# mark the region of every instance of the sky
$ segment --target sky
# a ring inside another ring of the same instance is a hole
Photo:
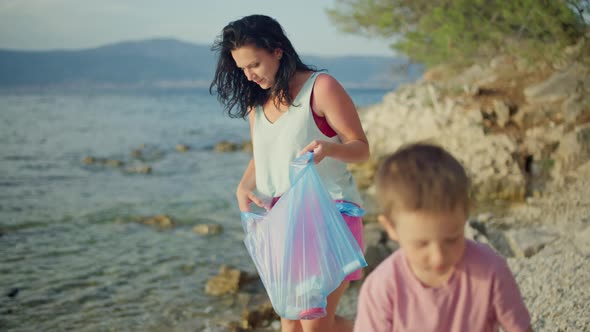
[[[187,42],[211,45],[215,38],[226,24],[241,17],[252,14],[264,14],[274,17],[283,27],[298,53],[312,55],[394,55],[393,51],[388,47],[389,41],[350,35],[339,32],[326,15],[325,8],[335,8],[336,0],[124,0],[0,0],[0,49],[27,50],[76,49],[90,48],[116,42],[165,37],[175,38]]]

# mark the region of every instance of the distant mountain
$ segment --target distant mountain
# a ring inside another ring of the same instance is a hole
[[[116,43],[92,49],[39,51],[0,50],[0,88],[53,87],[115,87],[164,86],[187,86],[208,87],[214,73],[216,60],[210,46],[187,43],[172,39],[153,39],[141,41]],[[418,65],[411,65],[406,72],[395,71],[406,61],[395,57],[362,56],[322,57],[302,55],[303,61],[320,69],[325,69],[347,87],[382,88],[391,88],[402,82],[415,80],[421,73],[422,67]]]
[[[349,87],[368,88],[389,88],[394,87],[401,83],[414,81],[422,75],[423,69],[423,65],[411,64],[402,58],[379,56],[350,56],[328,57],[310,56],[302,55],[303,61],[307,64],[313,65],[318,69],[325,69],[345,86]]]

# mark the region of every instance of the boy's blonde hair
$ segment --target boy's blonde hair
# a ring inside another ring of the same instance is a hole
[[[448,152],[442,148],[431,144],[415,143],[401,148],[384,159],[376,175],[376,182],[378,198],[383,214],[390,218],[396,210],[414,211],[419,210],[433,212],[449,212],[459,207],[464,208],[467,215],[469,208],[469,180],[463,166]]]

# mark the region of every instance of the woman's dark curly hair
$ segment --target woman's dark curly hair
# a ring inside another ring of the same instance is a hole
[[[209,89],[210,94],[217,93],[217,97],[230,117],[235,118],[246,118],[250,109],[263,104],[272,96],[277,96],[277,105],[282,104],[291,105],[293,101],[290,95],[289,81],[297,71],[317,71],[312,67],[304,64],[286,36],[280,24],[273,18],[262,15],[250,15],[230,23],[222,29],[222,33],[217,37],[211,49],[218,53],[218,61],[214,78]],[[275,78],[275,84],[269,90],[264,90],[257,84],[248,80],[242,70],[238,68],[230,52],[245,45],[251,45],[272,52],[277,49],[281,49],[283,53],[280,62]]]

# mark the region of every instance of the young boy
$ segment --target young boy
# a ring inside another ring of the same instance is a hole
[[[440,147],[424,144],[413,144],[399,150],[385,160],[377,174],[377,190],[383,214],[379,216],[379,220],[391,238],[399,243],[400,249],[387,258],[367,277],[361,288],[354,332],[398,331],[445,332],[464,331],[468,332],[497,331],[500,325],[506,332],[519,331],[532,331],[530,317],[511,272],[504,259],[487,246],[464,238],[464,227],[468,217],[469,197],[469,181],[464,169],[456,159]]]

